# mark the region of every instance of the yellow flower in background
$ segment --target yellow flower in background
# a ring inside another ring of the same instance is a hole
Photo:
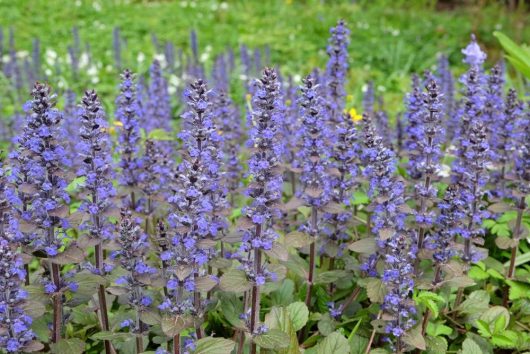
[[[351,118],[354,122],[358,122],[358,121],[362,120],[362,115],[357,112],[355,108],[351,108],[348,112]]]
[[[123,125],[124,124],[120,121],[115,121],[112,123],[116,126],[118,126],[122,127]]]
[[[249,102],[251,101],[251,94],[248,94],[247,92],[246,97],[246,101]]]

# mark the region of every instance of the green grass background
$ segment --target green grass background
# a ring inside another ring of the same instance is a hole
[[[161,42],[169,40],[189,52],[189,30],[193,28],[198,32],[200,51],[208,49],[211,58],[229,46],[236,47],[243,43],[250,47],[270,46],[273,64],[280,65],[284,73],[306,74],[315,66],[324,67],[326,60],[325,47],[330,28],[340,18],[345,19],[351,28],[349,91],[358,103],[362,83],[374,79],[380,92],[384,92],[390,105],[401,104],[402,95],[408,88],[410,72],[419,72],[434,67],[438,53],[447,53],[458,74],[462,70],[460,49],[469,41],[470,32],[475,32],[482,46],[488,49],[489,65],[501,57],[500,47],[492,33],[498,29],[519,41],[530,38],[529,15],[523,7],[511,8],[500,1],[467,1],[466,5],[453,7],[449,4],[433,1],[415,0],[303,1],[290,0],[266,1],[144,1],[26,0],[0,0],[0,21],[5,33],[8,27],[14,27],[17,49],[30,51],[32,38],[39,37],[44,51],[50,47],[65,57],[67,48],[72,42],[71,27],[78,26],[82,41],[90,42],[94,58],[105,66],[113,63],[112,46],[112,29],[118,25],[128,43],[124,57],[125,64],[136,71],[146,71],[154,50],[151,40],[151,33],[155,33]],[[96,88],[109,95],[116,89],[117,74],[111,70],[103,73]],[[90,85],[82,80],[71,85],[79,90]],[[141,51],[147,59],[139,65],[136,59]]]

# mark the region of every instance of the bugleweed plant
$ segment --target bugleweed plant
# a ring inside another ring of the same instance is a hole
[[[401,113],[383,105],[383,90],[372,81],[363,85],[349,73],[356,65],[347,52],[358,30],[341,19],[329,33],[326,68],[315,67],[309,75],[282,77],[266,46],[229,48],[210,59],[210,49],[202,50],[199,31],[190,30],[191,48],[180,49],[153,36],[152,41],[158,52],[147,72],[134,73],[125,67],[131,57],[124,34],[117,27],[113,32],[113,72],[122,72],[121,83],[111,98],[94,90],[61,92],[60,109],[50,86],[39,81],[47,74],[40,61],[37,42],[30,57],[17,56],[11,37],[6,65],[2,67],[19,107],[5,136],[11,141],[0,169],[0,353],[44,352],[64,354],[89,353],[223,354],[474,353],[530,353],[530,219],[528,211],[530,187],[530,109],[525,94],[508,87],[510,69],[502,63],[487,68],[486,55],[475,36],[462,52],[466,70],[457,84],[447,55],[441,53],[434,71],[414,74]],[[69,52],[69,70],[60,77],[84,78],[95,61],[75,28]],[[346,89],[348,80],[365,88],[361,110],[354,107],[355,99]],[[30,87],[29,102],[22,104],[22,93]],[[101,102],[116,102],[111,108]]]

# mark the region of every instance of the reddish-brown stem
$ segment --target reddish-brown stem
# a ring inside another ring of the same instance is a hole
[[[180,334],[178,334],[173,337],[173,354],[180,354]]]
[[[51,265],[52,279],[57,291],[53,296],[53,313],[52,342],[55,343],[59,342],[61,338],[62,316],[62,293],[58,291],[60,288],[60,272],[59,265],[52,263]]]
[[[371,333],[371,335],[365,351],[365,354],[367,354],[370,352],[372,344],[375,338],[376,330],[375,328],[374,328]],[[377,319],[380,319],[382,315],[382,311],[379,311],[378,316],[377,314]]]
[[[258,286],[255,281],[252,288],[251,303],[251,308],[250,329],[251,335],[254,334],[257,324],[259,320],[260,304],[260,292]],[[260,273],[261,263],[261,250],[258,248],[254,248],[254,267],[255,275],[258,275]],[[256,344],[252,341],[250,354],[257,354],[257,348]],[[259,238],[261,234],[261,225],[256,225],[256,237]]]

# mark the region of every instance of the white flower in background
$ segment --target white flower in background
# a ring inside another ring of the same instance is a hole
[[[184,8],[188,6],[188,3],[185,1],[181,1],[180,4],[180,6]]]
[[[221,2],[220,6],[218,7],[222,10],[227,10],[229,6],[227,2]]]
[[[29,56],[29,52],[27,51],[20,51],[16,52],[16,57],[20,59],[23,59]]]
[[[162,68],[165,68],[167,65],[166,59],[164,54],[162,54],[158,53],[160,54],[155,54],[153,57],[154,60],[158,60]]]
[[[44,72],[46,76],[51,76],[52,74],[52,70],[48,68],[47,67],[44,71]]]
[[[87,70],[88,71],[86,71],[88,75],[93,76],[97,76],[99,71],[97,67],[95,65],[91,65]]]
[[[368,85],[367,84],[363,84],[361,90],[364,94],[367,90],[368,88]]]
[[[239,77],[240,80],[245,81],[248,79],[246,75],[242,74],[240,74]]]
[[[10,56],[7,54],[5,55],[1,58],[3,63],[8,63],[10,60]]]
[[[137,62],[141,64],[142,63],[145,61],[145,54],[143,52],[139,52],[137,56]]]
[[[92,4],[93,9],[97,12],[100,12],[102,9],[102,7],[101,3],[100,3],[96,1],[95,0]]]
[[[88,66],[89,62],[89,57],[88,53],[84,52],[80,55],[78,66],[79,65],[80,68],[84,68]]]
[[[386,92],[386,87],[381,85],[378,85],[377,87],[377,91],[384,92]]]
[[[301,81],[301,75],[297,74],[296,73],[293,77],[293,81],[296,83],[302,82]]]
[[[175,75],[171,75],[169,78],[169,85],[175,87],[179,87],[181,83],[181,80]]]
[[[92,84],[96,84],[99,83],[99,77],[97,76],[93,76],[91,79]]]
[[[113,70],[113,66],[109,64],[109,65],[106,66],[105,69],[107,72],[112,72]]]
[[[209,59],[210,55],[209,53],[205,52],[200,55],[199,61],[203,63],[207,61]]]
[[[57,57],[58,57],[56,52],[54,50],[50,49],[46,49],[45,54],[45,62],[49,65],[53,65],[56,63]]]

